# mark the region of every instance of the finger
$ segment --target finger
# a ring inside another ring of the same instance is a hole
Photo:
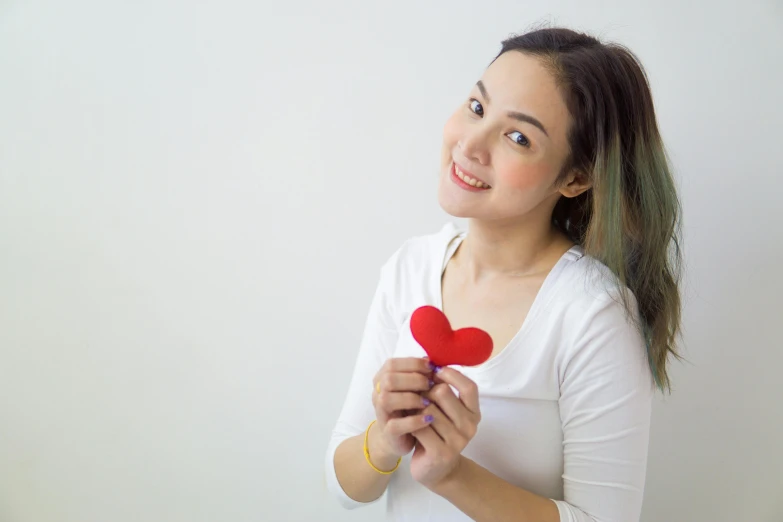
[[[424,395],[431,400],[456,427],[464,436],[471,438],[475,433],[475,420],[476,414],[470,411],[456,395],[449,385],[444,383],[434,385],[431,391],[425,393]]]
[[[419,414],[403,417],[391,418],[386,424],[386,431],[393,436],[400,436],[412,433],[422,429],[428,426],[434,421],[434,417],[430,414],[419,413]]]
[[[445,443],[435,431],[432,427],[428,426],[411,433],[427,451],[435,451],[439,446],[443,446]]]
[[[437,405],[432,404],[423,410],[423,414],[428,414],[433,416],[433,420],[430,426],[447,445],[456,449],[461,450],[467,444],[468,440],[456,427],[454,424]]]
[[[395,411],[404,410],[411,410],[422,409],[430,404],[430,400],[421,396],[417,393],[409,392],[398,392],[382,391],[378,396],[376,401],[377,405],[385,411],[390,413]]]
[[[403,357],[405,358],[389,358],[372,379],[373,389],[377,391],[377,385],[386,373],[411,373],[409,372],[419,373],[431,377],[431,368],[428,358]]]
[[[428,374],[423,374],[415,372],[395,372],[391,373],[387,372],[380,375],[379,379],[380,387],[380,393],[387,392],[392,392],[411,391],[415,392],[428,391],[434,384]],[[376,384],[376,392],[379,390]]]
[[[479,407],[478,388],[475,382],[470,379],[460,372],[452,368],[446,367],[442,367],[437,373],[438,380],[455,387],[459,393],[459,399],[465,406],[469,410],[474,413],[479,413]]]
[[[415,372],[427,375],[431,373],[432,370],[429,364],[429,360],[426,358],[408,357],[388,358],[381,369],[390,372]]]

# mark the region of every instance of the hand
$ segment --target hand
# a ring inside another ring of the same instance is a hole
[[[430,377],[432,369],[427,358],[414,358],[392,358],[387,361],[373,379],[373,394],[372,401],[375,409],[378,431],[371,430],[370,454],[373,455],[372,446],[379,448],[384,455],[398,458],[412,451],[415,441],[411,433],[428,425],[427,418],[420,411],[431,402],[420,394],[429,391],[434,384]],[[378,383],[380,383],[380,393],[378,393]]]
[[[432,415],[434,419],[430,425],[413,432],[416,443],[410,469],[413,478],[432,490],[455,475],[462,458],[461,453],[475,435],[481,418],[477,384],[452,367],[436,368],[435,385],[426,395],[432,403],[423,410],[424,415]],[[455,395],[449,385],[455,386],[459,393],[459,398]]]

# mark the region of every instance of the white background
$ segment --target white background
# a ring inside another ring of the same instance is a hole
[[[685,210],[687,364],[673,365],[674,395],[656,401],[643,522],[783,521],[783,394],[777,382],[783,361],[781,190],[783,94],[783,6],[779,1],[711,2],[511,1],[371,2],[106,1],[32,2],[0,1],[0,519],[4,522],[379,520],[383,505],[345,513],[324,489],[323,454],[345,392],[380,265],[407,237],[438,231],[446,218],[435,198],[442,125],[494,56],[502,39],[542,21],[562,24],[626,44],[640,57],[650,76],[661,129],[673,160]]]

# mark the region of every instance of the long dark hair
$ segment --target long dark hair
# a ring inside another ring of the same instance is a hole
[[[574,198],[561,197],[553,212],[552,221],[562,232],[611,269],[618,282],[632,290],[638,304],[639,316],[635,318],[627,294],[620,292],[627,313],[639,327],[646,341],[650,366],[659,389],[671,390],[666,364],[670,355],[677,357],[676,342],[681,326],[681,301],[679,289],[682,263],[681,205],[656,120],[652,97],[645,71],[633,53],[622,45],[602,42],[592,36],[562,28],[542,28],[506,39],[499,54],[514,51],[537,57],[551,70],[573,119],[568,135],[570,154],[556,182],[559,186],[574,169],[584,173],[593,183],[591,189]]]

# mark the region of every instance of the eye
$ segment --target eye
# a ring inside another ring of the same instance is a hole
[[[524,135],[517,131],[515,131],[508,134],[509,138],[516,143],[522,146],[528,147],[530,144],[528,140]]]
[[[479,101],[474,99],[470,99],[469,102],[469,106],[471,111],[480,116],[483,116],[484,111],[482,106],[480,102]]]

